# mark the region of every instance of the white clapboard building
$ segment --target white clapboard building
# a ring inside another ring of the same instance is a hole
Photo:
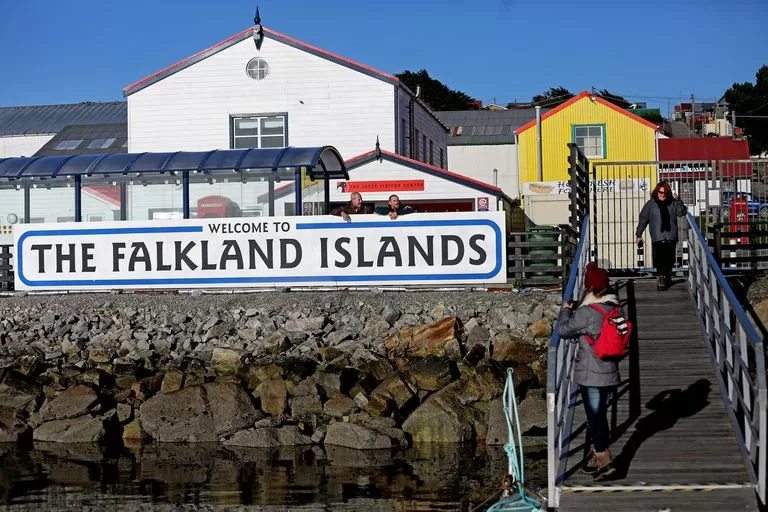
[[[303,147],[331,145],[337,148],[345,159],[372,150],[378,138],[383,149],[441,167],[447,167],[447,128],[411,91],[394,76],[342,57],[264,27],[249,28],[126,87],[123,92],[128,100],[129,152],[280,147],[286,146]]]

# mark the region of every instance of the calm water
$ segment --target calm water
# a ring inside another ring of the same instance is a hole
[[[196,510],[321,511],[424,511],[471,510],[493,493],[506,469],[506,458],[501,447],[442,445],[423,445],[403,451],[361,451],[332,447],[318,447],[272,450],[227,448],[203,445],[151,445],[114,451],[90,445],[35,444],[35,450],[0,444],[0,510],[12,512],[53,510],[188,511]],[[543,486],[546,481],[546,452],[527,450],[526,477],[532,490]]]

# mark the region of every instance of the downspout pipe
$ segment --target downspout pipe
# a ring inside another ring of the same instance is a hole
[[[416,158],[414,150],[415,144],[414,145],[415,137],[415,120],[414,105],[416,101],[420,96],[421,92],[421,87],[417,85],[415,95],[410,98],[409,105],[409,156],[412,160]]]
[[[541,116],[541,109],[540,105],[535,107],[536,121],[536,134],[537,156],[537,177],[538,181],[543,181],[543,170],[542,153],[543,155],[542,146]]]

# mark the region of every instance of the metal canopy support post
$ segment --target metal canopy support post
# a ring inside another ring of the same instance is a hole
[[[324,176],[324,214],[330,214],[330,180],[327,171]]]
[[[190,207],[189,203],[190,197],[190,191],[189,172],[185,170],[182,174],[182,197],[183,219],[190,219]]]
[[[120,203],[120,220],[124,221],[128,220],[127,211],[127,187],[125,182],[121,182],[119,185]]]
[[[24,183],[24,223],[29,224],[31,215],[31,205],[30,203],[31,197],[29,180],[25,178]]]
[[[274,177],[270,176],[268,180],[268,215],[271,217],[275,216],[275,181]]]
[[[296,167],[295,172],[294,182],[295,192],[295,216],[302,216],[303,212],[303,208],[302,187],[301,189],[302,181],[302,167]]]
[[[82,211],[81,176],[78,175],[74,177],[74,181],[75,205],[74,203],[75,211],[75,222],[82,222]]]

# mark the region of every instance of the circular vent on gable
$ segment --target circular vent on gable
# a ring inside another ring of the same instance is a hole
[[[269,72],[269,66],[265,59],[260,57],[256,57],[249,61],[246,67],[246,72],[248,76],[255,80],[262,80],[268,76]]]

